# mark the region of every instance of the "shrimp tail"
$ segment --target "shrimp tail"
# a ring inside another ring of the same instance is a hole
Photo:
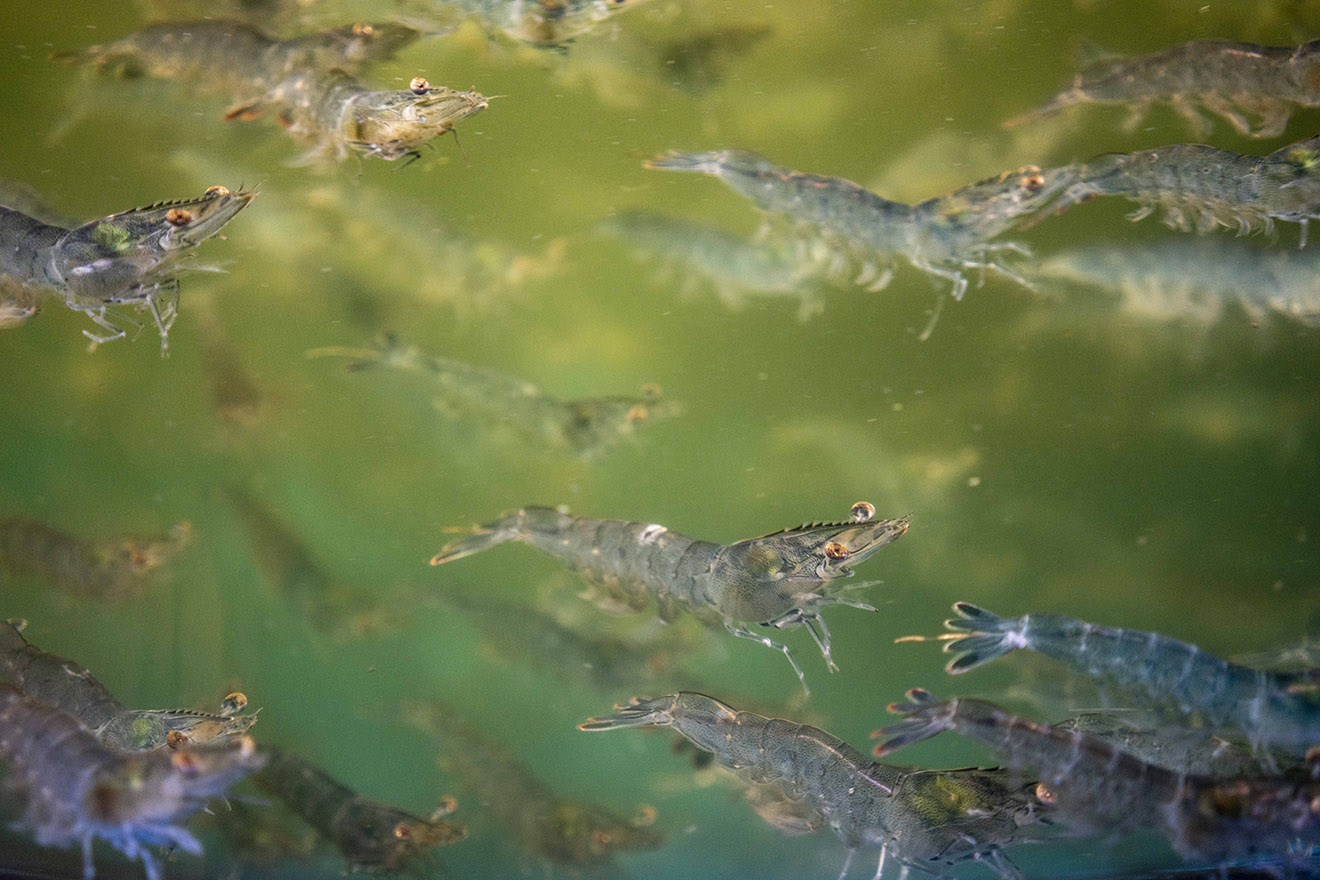
[[[676,699],[674,695],[648,700],[636,698],[628,704],[618,705],[614,714],[589,719],[577,726],[580,731],[598,731],[624,728],[673,725],[675,718],[673,711]]]
[[[905,716],[901,721],[872,733],[872,738],[886,738],[873,750],[877,756],[884,756],[902,747],[928,739],[945,730],[953,729],[957,702],[940,702],[929,692],[922,689],[912,689],[906,692],[908,703],[893,703],[888,706],[889,712]]]
[[[445,545],[430,561],[430,565],[439,565],[469,556],[506,542],[517,540],[522,534],[521,524],[522,520],[521,512],[503,517],[492,523],[475,527],[469,535]]]
[[[1022,618],[1003,618],[977,606],[964,602],[958,602],[952,607],[960,617],[944,621],[946,628],[956,633],[967,632],[966,636],[952,640],[945,645],[944,651],[956,654],[946,666],[946,673],[960,674],[992,660],[1024,645]]]

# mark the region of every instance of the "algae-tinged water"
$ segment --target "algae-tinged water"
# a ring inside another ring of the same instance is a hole
[[[1015,684],[1025,657],[951,680],[934,645],[893,645],[905,633],[935,633],[956,599],[1008,614],[1048,611],[1175,635],[1224,656],[1287,647],[1316,634],[1320,527],[1320,332],[1282,323],[1254,326],[1237,311],[1210,329],[1148,322],[993,278],[946,307],[929,341],[917,340],[942,289],[904,266],[888,290],[827,289],[823,315],[801,324],[794,302],[765,300],[731,312],[691,279],[636,260],[629,245],[591,232],[613,210],[642,207],[750,233],[758,221],[749,205],[712,179],[644,171],[641,161],[667,149],[751,148],[788,167],[850,178],[911,202],[1016,166],[1197,139],[1171,111],[1157,109],[1128,134],[1119,109],[1079,108],[1026,135],[1001,132],[998,123],[1043,101],[1070,80],[1080,42],[1133,54],[1208,36],[1290,45],[1320,34],[1315,6],[1296,2],[674,2],[653,0],[557,54],[489,46],[475,28],[418,43],[363,78],[384,85],[414,77],[503,97],[459,128],[466,159],[448,138],[412,166],[351,160],[328,175],[286,165],[299,149],[269,121],[222,123],[223,99],[192,96],[168,83],[98,81],[45,59],[51,51],[114,39],[142,23],[124,3],[9,4],[0,36],[0,174],[36,185],[62,213],[84,219],[225,184],[263,192],[198,259],[226,272],[187,274],[169,359],[161,360],[153,332],[86,352],[85,317],[52,302],[29,324],[0,336],[0,515],[38,519],[83,536],[159,531],[187,519],[197,538],[139,600],[111,606],[72,600],[36,577],[0,579],[1,615],[28,618],[33,642],[86,663],[126,702],[136,706],[209,705],[239,687],[263,710],[254,734],[297,748],[367,794],[425,814],[452,791],[472,837],[439,853],[448,877],[542,875],[539,859],[511,852],[475,798],[435,767],[436,744],[397,722],[398,700],[441,695],[477,727],[516,751],[555,791],[627,814],[651,804],[668,845],[620,859],[629,877],[835,877],[845,853],[832,834],[785,838],[754,816],[731,787],[696,776],[659,736],[580,734],[573,725],[637,693],[696,686],[736,706],[783,706],[799,699],[791,669],[776,652],[716,634],[694,643],[681,677],[606,689],[499,646],[444,598],[468,595],[576,615],[584,627],[621,628],[575,597],[581,583],[535,551],[511,546],[438,569],[425,564],[454,528],[530,503],[566,504],[579,514],[653,521],[694,536],[727,542],[808,520],[841,518],[858,499],[913,522],[910,534],[859,568],[880,613],[828,612],[840,673],[829,676],[804,631],[786,632],[814,690],[808,705],[786,709],[862,747],[906,687],[996,697],[1041,716]],[[626,394],[654,382],[685,411],[597,459],[583,462],[433,410],[426,379],[383,370],[347,373],[309,348],[363,345],[383,329],[432,351],[518,376],[562,397]],[[227,492],[244,491],[282,518],[325,572],[402,613],[397,626],[351,642],[331,642],[265,580]],[[1038,252],[1115,239],[1136,244],[1172,235],[1154,220],[1128,225],[1124,205],[1091,204],[1019,235]],[[1162,846],[1134,840],[1111,846],[1078,842],[1019,850],[1013,857],[1034,875],[1127,868],[1168,859]],[[703,90],[654,48],[688,35],[738,26],[767,31]],[[471,264],[547,252],[564,254],[542,277],[491,280]],[[950,735],[900,757],[932,767],[991,760]],[[36,851],[19,836],[0,843],[13,859],[73,877],[77,855]],[[221,362],[245,376],[255,394],[236,414],[215,404],[215,386],[236,387]],[[251,870],[335,877],[342,864],[324,850],[318,863]],[[98,868],[108,876],[139,876],[139,868],[98,847]],[[206,875],[233,876],[224,847],[207,837]],[[1266,149],[1215,124],[1212,143],[1252,153]],[[1276,146],[1314,133],[1320,114],[1301,112]],[[190,876],[199,863],[181,856],[170,869]],[[1295,247],[1292,227],[1273,246]]]

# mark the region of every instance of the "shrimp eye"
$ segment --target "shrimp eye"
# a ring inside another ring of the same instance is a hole
[[[359,36],[371,36],[374,32],[374,28],[371,24],[363,23],[357,23],[352,26],[352,34]]]
[[[396,824],[393,830],[393,834],[396,839],[404,841],[411,840],[413,835],[412,830],[407,823],[401,822]]]
[[[185,734],[176,730],[169,730],[166,736],[166,746],[172,750],[175,750],[189,742],[189,737]]]
[[[167,211],[165,218],[167,222],[176,227],[182,227],[187,225],[192,222],[193,218],[192,214],[185,209],[177,208],[172,208]]]
[[[1043,175],[1039,173],[1033,173],[1025,176],[1021,179],[1020,184],[1029,191],[1035,191],[1044,186],[1045,181]]]
[[[643,421],[647,419],[649,413],[646,407],[641,405],[635,405],[629,409],[628,414],[629,420],[634,422]]]
[[[825,544],[823,549],[826,557],[835,560],[842,560],[848,558],[850,551],[842,543],[831,541]]]
[[[868,521],[874,517],[876,513],[876,508],[871,503],[864,501],[859,501],[852,506],[850,513],[850,519],[855,522],[864,522]]]
[[[1035,789],[1035,796],[1041,803],[1048,804],[1053,804],[1057,802],[1057,796],[1052,790],[1048,788],[1042,783],[1038,783]]]
[[[596,830],[591,833],[592,844],[596,851],[604,851],[610,844],[612,839],[610,834],[602,830]]]
[[[221,703],[221,714],[226,715],[237,713],[242,711],[248,705],[248,698],[241,692],[235,692],[226,696]]]
[[[216,185],[207,188],[204,193],[204,196],[227,196],[231,194],[231,192],[227,187]]]
[[[425,95],[430,89],[429,81],[425,78],[419,76],[412,79],[409,84],[409,90],[417,95]]]

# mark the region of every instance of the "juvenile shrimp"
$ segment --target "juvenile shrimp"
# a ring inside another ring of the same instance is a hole
[[[1292,692],[1299,675],[1263,671],[1228,663],[1191,644],[1156,633],[1101,626],[1056,614],[1031,614],[1016,618],[1003,618],[967,602],[953,605],[958,617],[944,623],[950,631],[944,650],[955,655],[945,668],[951,675],[965,672],[1021,647],[1061,661],[1080,674],[1101,677],[1126,689],[1176,707],[1176,719],[1183,720],[1192,712],[1206,719],[1212,726],[1241,731],[1255,747],[1276,747],[1300,754],[1320,742],[1320,706],[1309,694]]]
[[[1155,103],[1169,103],[1203,135],[1210,127],[1199,111],[1201,107],[1223,118],[1240,134],[1260,138],[1282,135],[1292,106],[1320,107],[1320,39],[1294,47],[1275,47],[1228,40],[1192,41],[1144,56],[1105,59],[1079,72],[1071,86],[1040,108],[1004,122],[1006,129],[1036,122],[1069,106],[1086,103],[1122,104],[1130,106],[1129,131],[1136,126],[1147,107]]]
[[[446,0],[449,4],[477,18],[489,29],[501,32],[514,39],[542,48],[561,48],[569,41],[594,29],[614,13],[637,5],[643,0]]]
[[[727,545],[693,539],[654,524],[574,517],[553,508],[528,507],[476,528],[473,534],[447,545],[431,561],[432,566],[447,563],[509,541],[520,541],[558,558],[603,592],[606,599],[622,609],[641,610],[653,596],[663,619],[671,619],[682,609],[721,623],[730,634],[764,644],[784,654],[808,694],[805,676],[788,647],[747,628],[752,624],[782,629],[805,625],[832,671],[837,669],[831,657],[830,635],[819,610],[837,604],[868,610],[876,609],[848,596],[834,582],[854,575],[847,563],[858,564],[905,533],[910,523],[904,519],[871,521],[876,508],[866,502],[859,502],[850,521],[806,524]]]
[[[226,118],[253,118],[269,107],[278,111],[280,122],[292,136],[312,145],[300,161],[304,163],[326,160],[340,161],[353,152],[390,161],[405,157],[411,161],[421,156],[418,148],[453,129],[453,124],[488,108],[489,98],[475,91],[458,91],[429,84],[423,77],[415,77],[407,90],[373,90],[341,70],[319,71],[307,70],[288,77],[272,85],[259,99],[230,110]]]
[[[42,522],[19,518],[0,520],[0,568],[12,575],[35,575],[54,587],[82,598],[114,602],[140,597],[151,583],[153,573],[191,543],[194,531],[188,522],[179,522],[165,535],[125,534],[86,539],[75,536]]]
[[[144,77],[177,81],[199,91],[231,95],[239,106],[259,99],[273,84],[304,71],[340,70],[354,75],[375,61],[387,60],[422,35],[415,29],[396,23],[361,23],[280,41],[243,22],[208,20],[154,24],[111,43],[53,55],[52,59],[76,63],[92,63],[98,72],[129,78]]]
[[[1045,725],[1010,714],[989,703],[968,698],[939,702],[927,692],[917,689],[907,692],[908,703],[890,705],[889,709],[905,719],[872,735],[887,738],[875,751],[881,756],[950,729],[988,747],[1008,766],[1037,774],[1057,811],[1082,828],[1114,832],[1150,827],[1160,829],[1179,853],[1187,858],[1231,859],[1254,854],[1280,855],[1309,853],[1320,841],[1320,779],[1316,775],[1223,777],[1182,774],[1148,763],[1084,732]]]
[[[195,855],[201,852],[201,843],[181,825],[194,813],[203,808],[207,799],[222,795],[229,785],[260,767],[264,760],[248,736],[235,737],[200,746],[127,755],[110,750],[73,716],[23,694],[8,684],[0,684],[0,758],[8,767],[0,785],[15,796],[23,811],[16,827],[32,834],[39,845],[64,847],[77,842],[82,844],[85,880],[93,878],[92,845],[97,836],[144,865],[148,880],[161,880],[160,868],[148,847],[173,846]]]
[[[637,817],[625,818],[597,804],[561,797],[520,760],[513,750],[463,721],[455,710],[439,699],[406,702],[402,707],[402,717],[413,726],[437,738],[440,744],[436,764],[459,781],[505,830],[522,850],[550,863],[604,874],[621,852],[653,849],[663,844],[664,834],[649,826],[655,811],[639,810]]]
[[[1222,225],[1242,235],[1258,229],[1269,232],[1277,219],[1301,224],[1301,247],[1305,246],[1309,220],[1320,216],[1320,135],[1284,147],[1264,156],[1244,155],[1202,144],[1179,144],[1130,153],[1103,154],[1083,164],[1074,183],[1069,184],[1054,206],[1056,214],[1079,202],[1099,196],[1123,196],[1142,205],[1129,219],[1140,220],[1161,209],[1166,226],[1184,231],[1209,232]]]
[[[172,735],[185,737],[189,743],[198,744],[217,738],[244,734],[257,720],[256,714],[242,715],[237,711],[214,714],[185,709],[161,710],[136,710],[127,708],[85,667],[78,663],[42,650],[27,641],[14,621],[0,622],[0,679],[30,696],[75,717],[111,750],[122,753],[153,750],[166,745]]]
[[[628,212],[611,216],[600,225],[600,231],[628,240],[640,249],[680,264],[714,285],[720,301],[733,310],[745,305],[748,295],[789,297],[799,302],[798,318],[804,321],[820,313],[822,306],[812,286],[829,268],[828,260],[822,260],[801,242],[774,240],[751,241],[734,236],[718,228],[644,212]]]
[[[1039,209],[1077,179],[1075,165],[1043,170],[1030,166],[960,188],[948,194],[913,205],[887,200],[850,181],[794,171],[774,165],[756,154],[736,149],[701,153],[671,153],[645,163],[647,168],[705,173],[715,176],[765,212],[783,219],[846,260],[860,260],[862,268],[855,281],[871,290],[883,289],[891,280],[894,259],[901,257],[916,268],[951,282],[954,299],[961,299],[969,285],[963,270],[994,270],[1029,288],[1031,284],[994,258],[1003,253],[1028,254],[1022,244],[989,241]]]
[[[681,406],[665,399],[657,385],[644,386],[639,395],[561,399],[544,393],[531,383],[491,370],[425,352],[415,346],[403,345],[394,335],[382,334],[367,348],[328,347],[309,351],[307,357],[335,356],[352,358],[346,369],[357,371],[378,366],[428,375],[439,391],[433,402],[437,409],[460,418],[475,418],[513,431],[539,448],[549,447],[568,451],[583,459],[597,457],[644,426],[677,415]]]
[[[600,731],[631,727],[671,726],[723,766],[743,773],[755,784],[771,792],[771,805],[779,801],[778,811],[758,809],[762,816],[785,830],[814,831],[828,823],[849,850],[840,878],[845,877],[856,849],[871,845],[881,848],[879,878],[890,856],[904,866],[937,873],[937,868],[972,860],[983,862],[1001,877],[1021,877],[1018,870],[999,848],[1020,839],[1022,826],[1034,822],[1040,806],[1028,781],[1003,772],[971,769],[944,771],[917,770],[870,761],[842,740],[820,729],[803,724],[740,711],[708,696],[685,692],[617,707],[617,712],[579,724],[580,731]]]
[[[126,304],[149,313],[161,337],[162,354],[168,354],[168,332],[176,317],[179,286],[173,273],[182,257],[205,240],[213,236],[255,197],[255,192],[234,193],[223,187],[211,187],[198,199],[161,203],[115,214],[71,229],[47,224],[10,208],[0,207],[0,282],[26,292],[29,299],[49,293],[63,296],[68,307],[87,314],[101,331],[83,331],[94,344],[125,337],[126,331],[114,323],[112,307]]]
[[[435,847],[454,843],[467,837],[466,827],[439,819],[449,810],[439,810],[430,818],[419,817],[400,809],[370,799],[350,789],[302,757],[280,749],[262,747],[266,765],[253,776],[259,787],[278,798],[338,849],[353,870],[375,870],[398,871],[416,857]]]

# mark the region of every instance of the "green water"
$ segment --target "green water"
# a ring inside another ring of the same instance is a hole
[[[528,504],[567,504],[578,514],[659,522],[685,534],[727,542],[809,520],[839,519],[858,499],[913,522],[910,533],[859,568],[879,613],[828,611],[840,673],[829,675],[805,631],[785,632],[814,692],[791,711],[860,747],[907,687],[999,698],[1040,717],[1017,678],[1025,657],[951,680],[934,645],[893,645],[905,633],[935,633],[957,599],[1009,614],[1046,611],[1177,636],[1223,656],[1287,647],[1316,635],[1320,473],[1320,332],[1232,313],[1209,329],[1070,308],[1055,289],[1032,293],[996,277],[945,308],[929,341],[917,340],[942,289],[905,265],[885,292],[827,288],[823,315],[800,323],[795,302],[767,299],[732,312],[682,273],[665,275],[592,227],[616,209],[644,208],[751,233],[759,222],[750,206],[711,178],[644,171],[641,161],[667,149],[750,148],[787,167],[849,178],[910,202],[1010,168],[1196,139],[1167,107],[1126,133],[1121,109],[1079,108],[1026,135],[998,128],[1070,82],[1079,41],[1133,54],[1208,36],[1290,45],[1320,34],[1317,6],[1288,1],[682,2],[652,0],[557,55],[489,46],[475,28],[418,43],[363,78],[383,86],[415,77],[504,97],[459,127],[464,156],[447,137],[413,166],[350,160],[327,175],[286,165],[299,150],[270,120],[223,124],[224,100],[194,97],[168,83],[95,81],[45,59],[50,51],[114,39],[143,22],[128,4],[53,0],[40,10],[11,2],[0,37],[0,174],[36,185],[62,213],[85,219],[221,184],[263,192],[198,259],[226,272],[187,274],[168,361],[150,331],[87,353],[84,317],[52,302],[33,321],[0,337],[0,515],[37,519],[82,536],[161,531],[186,519],[197,536],[140,599],[111,606],[70,598],[39,578],[2,575],[0,616],[28,618],[33,642],[85,663],[130,706],[211,705],[236,688],[263,710],[254,734],[298,749],[365,793],[426,815],[448,791],[472,837],[439,853],[448,877],[543,875],[543,863],[509,849],[504,833],[436,762],[436,742],[396,720],[399,699],[441,696],[560,793],[624,813],[650,804],[669,843],[619,860],[629,877],[835,877],[845,854],[832,833],[786,838],[755,817],[732,786],[697,775],[658,735],[578,733],[573,725],[635,694],[695,686],[736,706],[779,707],[798,698],[796,681],[780,654],[718,634],[694,641],[676,678],[605,689],[497,647],[444,596],[483,596],[575,615],[582,626],[619,634],[653,619],[610,619],[575,597],[582,585],[551,559],[516,545],[437,569],[426,564],[455,528]],[[362,345],[384,329],[426,349],[522,378],[561,398],[629,393],[655,382],[685,410],[593,461],[529,447],[509,432],[437,413],[425,378],[382,370],[348,373],[308,349]],[[236,487],[276,513],[334,579],[382,599],[404,618],[383,633],[332,642],[265,578],[226,492]],[[1173,235],[1153,219],[1128,225],[1124,206],[1094,203],[1014,236],[1041,253],[1093,242],[1146,242]],[[766,27],[766,37],[724,61],[719,81],[702,90],[678,87],[655,46],[732,26]],[[1098,872],[1159,863],[1168,853],[1148,841],[1054,844],[1012,853],[1033,876]],[[992,760],[949,735],[900,757],[929,767]],[[492,281],[473,264],[546,254],[564,255],[538,278]],[[256,396],[238,417],[214,403],[222,360],[247,377]],[[179,857],[170,870],[228,878],[236,865],[210,837],[204,862]],[[314,863],[250,869],[335,877],[343,863],[323,849]],[[18,837],[4,844],[76,877],[75,853],[37,854]],[[1267,149],[1215,123],[1211,143],[1249,153]],[[1320,112],[1297,113],[1277,146],[1315,133]],[[101,848],[97,866],[109,877],[141,874]],[[58,141],[47,138],[76,112],[85,114]],[[1295,247],[1296,229],[1286,228],[1273,246]]]

